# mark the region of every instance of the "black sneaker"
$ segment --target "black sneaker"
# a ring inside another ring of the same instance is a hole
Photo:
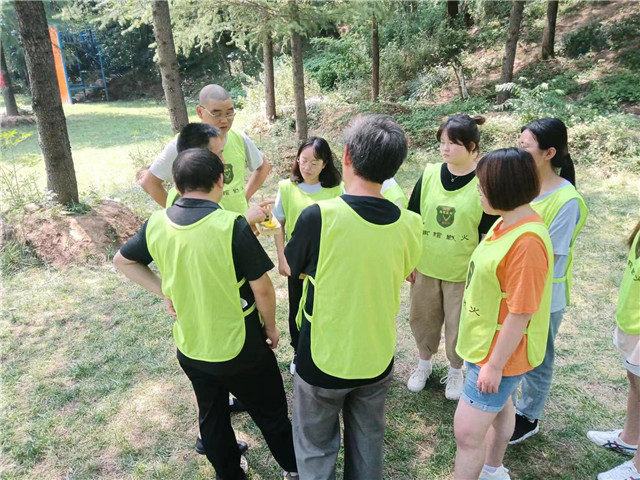
[[[204,447],[202,440],[200,436],[198,436],[195,445],[195,450],[198,454],[203,455],[206,453]]]
[[[246,411],[246,408],[237,398],[229,396],[229,409],[231,413],[237,413]]]
[[[198,454],[205,455],[204,444],[203,446],[202,439],[198,437],[195,445],[195,449]],[[247,451],[249,447],[247,443],[243,441],[239,440],[237,443],[241,455],[243,455]]]
[[[516,418],[514,432],[509,442],[509,445],[512,445],[520,443],[534,435],[539,432],[539,423],[538,419],[533,420],[533,421],[522,415],[516,413]]]

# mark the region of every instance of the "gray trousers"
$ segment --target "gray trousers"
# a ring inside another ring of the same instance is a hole
[[[294,380],[293,425],[294,444],[300,480],[336,480],[336,462],[340,445],[340,431],[339,414],[342,409],[344,424],[344,480],[381,480],[383,463],[383,442],[385,430],[385,401],[393,376],[393,371],[383,379],[373,384],[349,389],[326,389],[313,386],[307,383],[296,373]]]

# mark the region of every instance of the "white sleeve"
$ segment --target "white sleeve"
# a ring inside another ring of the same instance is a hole
[[[286,220],[285,215],[285,213],[280,193],[280,189],[278,189],[276,199],[273,207],[272,210],[273,215],[278,219],[278,221],[282,222]]]
[[[382,184],[381,190],[381,194],[385,191],[394,186],[398,184],[397,183],[394,178],[393,176],[392,178],[385,180]]]
[[[178,154],[177,149],[177,137],[174,137],[166,146],[163,151],[159,154],[151,165],[149,169],[153,175],[162,180],[168,182],[172,182],[172,165]]]
[[[253,141],[246,136],[243,132],[240,132],[241,136],[242,136],[245,150],[245,155],[246,167],[252,172],[259,168],[263,164],[264,155],[256,146]]]

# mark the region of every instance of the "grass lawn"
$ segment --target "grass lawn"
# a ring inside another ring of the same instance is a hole
[[[177,364],[171,333],[172,320],[165,314],[160,300],[124,279],[108,265],[63,268],[30,267],[4,278],[1,330],[2,391],[0,409],[1,476],[5,479],[212,479],[215,473],[207,460],[192,449],[198,431],[191,387]],[[557,341],[556,376],[539,435],[507,451],[505,462],[514,479],[589,479],[627,459],[590,444],[585,435],[590,428],[619,428],[623,424],[627,387],[626,377],[611,341],[617,292],[627,253],[623,242],[638,218],[640,176],[630,173],[609,174],[601,169],[578,167],[578,184],[591,213],[576,248],[573,305],[567,310]],[[171,134],[165,107],[149,102],[65,106],[80,190],[121,199],[144,216],[156,207],[133,183],[136,168],[151,162]],[[415,395],[407,390],[405,384],[418,355],[408,325],[408,288],[405,284],[398,323],[398,346],[394,381],[388,398],[385,473],[387,479],[446,479],[451,475],[455,450],[452,428],[456,403],[444,400],[444,387],[438,380],[446,374],[444,353],[438,353],[433,375],[424,391]],[[259,432],[246,413],[233,418],[238,437],[251,444],[247,456],[252,480],[276,479],[280,470],[264,445]],[[270,273],[278,292],[277,322],[283,334],[277,355],[288,392],[291,388],[287,326],[286,282],[274,270]],[[426,162],[438,160],[433,151],[415,151],[396,177],[408,194]],[[276,143],[296,144],[291,138],[271,138],[260,144],[278,166]],[[38,153],[36,134],[15,148],[14,155]],[[263,189],[265,197],[274,196],[278,178],[272,175]],[[42,162],[21,172],[45,177]],[[273,239],[261,238],[266,251],[275,259]],[[11,153],[3,155],[2,167],[10,163]]]

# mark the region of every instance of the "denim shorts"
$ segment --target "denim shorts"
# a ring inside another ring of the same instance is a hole
[[[478,365],[467,362],[465,362],[467,372],[462,394],[461,398],[472,407],[489,412],[497,412],[501,411],[516,389],[523,375],[509,376],[503,376],[499,386],[498,393],[488,394],[480,392],[477,386],[478,376],[480,369]]]
[[[638,377],[640,377],[640,365],[636,365],[632,363],[626,358],[623,355],[622,360],[622,364],[626,370],[627,370],[634,375]]]

